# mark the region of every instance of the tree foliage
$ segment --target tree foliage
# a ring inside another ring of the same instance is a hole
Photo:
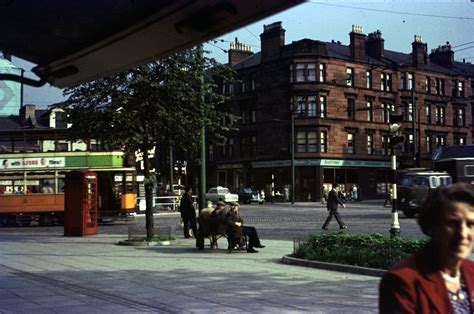
[[[231,115],[219,110],[227,98],[215,92],[217,82],[232,80],[233,73],[231,69],[211,59],[203,57],[202,48],[198,47],[174,54],[166,58],[94,81],[84,83],[65,90],[64,94],[68,97],[67,101],[58,105],[66,112],[68,121],[72,124],[70,131],[70,139],[100,139],[109,149],[119,147],[131,152],[139,151],[143,152],[145,183],[147,239],[152,239],[154,234],[152,204],[153,180],[150,170],[148,151],[155,147],[167,147],[171,145],[179,151],[194,152],[199,146],[199,135],[203,126],[213,139],[223,139],[225,134],[229,129],[226,122],[233,118]]]
[[[157,145],[168,145],[172,142],[175,147],[188,151],[196,150],[199,142],[198,137],[201,127],[205,126],[207,131],[219,139],[229,129],[225,122],[232,117],[218,109],[225,100],[224,96],[214,92],[217,80],[230,80],[233,72],[227,67],[219,64],[212,59],[201,57],[196,47],[142,66],[101,79],[81,84],[64,91],[68,100],[60,106],[68,114],[68,121],[72,123],[71,137],[75,139],[99,138],[113,147],[124,147],[130,151],[150,149]]]

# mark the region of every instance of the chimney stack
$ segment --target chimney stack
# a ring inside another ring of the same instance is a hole
[[[431,62],[432,62],[445,67],[452,67],[454,64],[454,53],[451,49],[451,45],[447,41],[446,45],[440,46],[437,47],[439,48],[432,49],[429,57]]]
[[[230,66],[232,66],[239,63],[244,60],[253,55],[252,48],[249,46],[239,42],[237,38],[236,36],[235,41],[230,43],[230,48],[228,52],[228,62]]]
[[[379,60],[382,58],[384,50],[384,44],[383,33],[379,30],[376,31],[371,33],[370,33],[367,38],[365,43],[367,56],[368,55]]]
[[[267,61],[280,55],[280,48],[285,45],[285,30],[281,27],[282,22],[276,22],[268,25],[264,25],[264,32],[260,35],[261,41],[261,51],[262,61]]]
[[[413,64],[415,67],[419,67],[421,65],[426,65],[427,63],[427,44],[423,43],[420,35],[414,35],[414,41],[412,44],[412,56]]]
[[[352,32],[348,35],[350,35],[350,51],[351,59],[355,61],[365,61],[366,57],[366,49],[365,44],[366,36],[363,32],[363,29],[361,25],[352,25]]]

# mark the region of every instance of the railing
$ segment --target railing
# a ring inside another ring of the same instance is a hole
[[[153,209],[159,211],[157,210],[179,211],[179,205],[181,200],[181,196],[154,196],[153,199]],[[146,210],[145,197],[137,197],[137,212],[143,212]],[[198,198],[197,195],[193,195],[193,203],[196,209],[198,205],[197,202]]]

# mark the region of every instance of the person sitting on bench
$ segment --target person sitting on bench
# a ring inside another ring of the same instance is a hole
[[[231,245],[235,239],[239,240],[239,244],[243,244],[240,242],[243,235],[248,237],[249,241],[247,252],[251,253],[255,253],[259,252],[254,248],[264,248],[265,246],[261,244],[255,227],[247,226],[243,226],[243,219],[240,217],[239,210],[240,205],[236,202],[232,202],[230,205],[230,211],[227,212],[226,218],[228,229],[229,245]],[[233,247],[229,247],[230,251]]]

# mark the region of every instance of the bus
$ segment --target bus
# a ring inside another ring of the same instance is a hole
[[[98,177],[99,207],[99,221],[110,221],[119,218],[129,218],[131,213],[136,210],[136,172],[134,167],[124,167],[124,152],[95,152],[79,151],[77,152],[56,152],[0,154],[0,226],[29,225],[35,221],[42,225],[62,224],[64,215],[64,194],[65,174],[70,171],[85,169],[96,172]]]

